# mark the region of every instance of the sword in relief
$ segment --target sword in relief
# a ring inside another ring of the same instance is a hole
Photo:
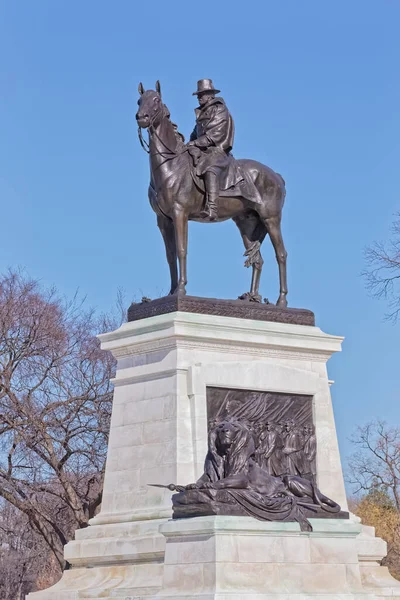
[[[163,488],[172,491],[182,492],[186,490],[185,486],[173,484],[164,485],[160,484],[146,484],[153,487]]]

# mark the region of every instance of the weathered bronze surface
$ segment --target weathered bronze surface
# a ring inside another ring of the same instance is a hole
[[[312,396],[240,390],[231,390],[209,387],[207,392],[208,438],[208,450],[204,465],[204,473],[197,482],[185,486],[172,484],[163,487],[179,492],[172,497],[174,518],[211,515],[249,515],[261,520],[276,521],[298,521],[303,530],[311,530],[310,518],[349,518],[349,513],[342,511],[337,503],[326,496],[317,488],[315,464],[317,452],[312,413]]]
[[[282,393],[241,390],[230,390],[222,388],[207,387],[207,412],[210,431],[218,421],[232,418],[244,423],[253,435],[255,446],[255,454],[254,458],[258,465],[273,476],[296,475],[316,482],[316,439],[313,421],[312,408],[312,397],[305,395],[291,395]]]
[[[187,275],[188,220],[207,223],[232,219],[238,227],[244,243],[246,260],[245,266],[252,267],[251,290],[240,297],[260,303],[259,284],[263,261],[259,248],[268,234],[273,245],[279,269],[280,290],[277,305],[286,308],[287,283],[286,260],[287,256],[281,232],[281,218],[285,197],[285,183],[282,177],[267,166],[250,159],[235,160],[231,153],[234,141],[234,122],[224,100],[218,96],[219,90],[215,89],[210,79],[199,80],[195,94],[200,102],[196,112],[196,125],[187,144],[170,117],[170,112],[162,101],[160,83],[155,84],[156,89],[145,91],[143,85],[139,85],[139,107],[136,117],[139,127],[139,138],[143,148],[150,154],[150,174],[149,197],[150,203],[157,216],[157,222],[164,240],[171,279],[171,294],[186,293]],[[142,129],[148,129],[149,139],[148,145],[142,137]]]
[[[261,304],[249,301],[213,299],[176,294],[152,300],[130,305],[128,312],[128,321],[134,321],[154,316],[178,311],[203,314],[244,318],[255,320],[277,322],[313,326],[315,325],[315,317],[312,311],[304,309],[283,308],[270,304]]]
[[[233,418],[214,421],[208,435],[208,452],[205,460],[204,473],[197,482],[186,486],[184,490],[179,486],[179,492],[172,497],[174,518],[182,518],[215,514],[226,515],[245,515],[268,521],[299,521],[302,530],[311,530],[311,525],[307,518],[348,518],[348,513],[342,512],[339,505],[321,492],[312,480],[296,475],[287,474],[279,476],[270,475],[266,469],[258,465],[256,458],[256,442],[250,427],[243,421]]]

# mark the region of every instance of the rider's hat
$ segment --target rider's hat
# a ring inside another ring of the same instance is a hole
[[[214,88],[213,83],[211,79],[202,79],[197,82],[197,91],[192,94],[193,95],[198,95],[207,92],[219,93],[221,91],[219,90]]]

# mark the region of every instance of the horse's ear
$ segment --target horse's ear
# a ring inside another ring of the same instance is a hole
[[[161,99],[161,89],[160,82],[161,81],[157,80],[155,86],[156,91],[159,95]]]
[[[141,81],[138,86],[138,91],[140,95],[143,95],[145,91],[143,85]]]

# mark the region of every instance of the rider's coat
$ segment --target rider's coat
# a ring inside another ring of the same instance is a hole
[[[212,171],[219,177],[220,189],[225,190],[234,186],[244,179],[240,169],[230,153],[232,149],[234,140],[234,122],[223,99],[219,97],[210,100],[205,106],[195,109],[196,119],[196,125],[191,135],[190,140],[195,142],[195,144],[202,152],[196,167],[196,171],[199,176],[203,175],[208,171]]]

